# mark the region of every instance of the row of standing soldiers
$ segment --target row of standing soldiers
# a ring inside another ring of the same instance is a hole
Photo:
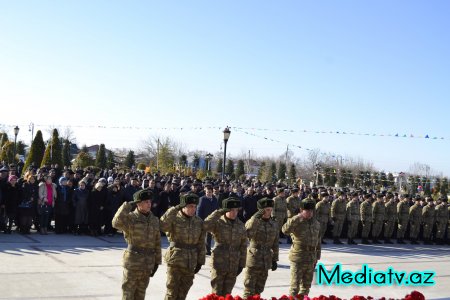
[[[170,244],[164,256],[167,265],[166,300],[179,299],[186,299],[189,290],[193,283],[195,275],[205,263],[206,250],[205,239],[207,231],[213,234],[215,245],[212,254],[211,285],[213,293],[224,296],[231,293],[237,277],[245,267],[244,297],[263,293],[269,270],[275,271],[278,267],[279,239],[280,230],[292,237],[293,244],[289,256],[291,263],[291,295],[307,295],[311,286],[315,266],[320,256],[320,224],[313,216],[315,203],[308,199],[299,205],[297,212],[282,227],[272,215],[276,201],[269,198],[260,199],[257,203],[258,210],[245,224],[237,217],[242,204],[240,199],[231,197],[222,201],[222,208],[213,212],[204,220],[195,215],[199,197],[193,193],[184,194],[180,199],[180,204],[171,208],[159,219],[151,213],[151,201],[153,196],[150,190],[142,190],[134,194],[134,201],[124,203],[114,217],[112,223],[115,228],[122,230],[128,245],[123,258],[124,273],[122,287],[123,299],[144,299],[149,280],[156,272],[162,261],[160,231],[165,232]]]

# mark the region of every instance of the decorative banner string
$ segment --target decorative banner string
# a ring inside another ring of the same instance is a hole
[[[332,130],[332,131],[309,130],[303,129],[304,130],[284,129],[263,128],[251,127],[239,127],[231,126],[230,129],[253,131],[263,131],[295,133],[324,134],[347,135],[367,136],[374,137],[383,137],[408,138],[438,140],[450,140],[450,138],[434,136],[427,134],[423,135],[417,134],[395,133],[384,134],[376,133],[364,133],[349,131]],[[192,130],[215,129],[224,129],[224,126],[209,126],[187,127],[156,127],[134,126],[116,126],[94,125],[67,125],[58,124],[60,125],[52,124],[34,124],[34,126],[41,127],[45,127],[62,128],[66,127],[79,128],[87,128],[94,129],[92,128],[105,129],[122,129],[126,130],[130,129],[137,130]],[[1,127],[10,127],[12,128],[17,125],[5,124],[0,124]],[[29,124],[21,124],[21,126],[29,126]]]

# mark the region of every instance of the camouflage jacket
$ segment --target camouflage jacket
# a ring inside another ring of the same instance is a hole
[[[274,202],[274,206],[272,212],[272,217],[275,217],[277,222],[281,224],[283,224],[285,219],[287,218],[287,203],[285,198],[278,196],[274,198],[273,197]]]
[[[314,217],[309,220],[303,219],[299,214],[288,220],[282,227],[282,232],[287,235],[291,235],[293,242],[289,254],[289,258],[292,262],[301,263],[313,264],[320,259],[321,241],[319,236],[320,232],[320,223]]]
[[[358,201],[353,199],[349,202],[348,202],[346,207],[347,219],[349,221],[359,221],[360,219],[360,205]]]
[[[384,204],[385,208],[385,219],[388,223],[391,222],[391,223],[396,221],[397,219],[397,211],[396,204],[391,198],[391,200]]]
[[[364,222],[372,222],[372,203],[367,200],[366,200],[362,202],[360,206],[360,211],[361,221]]]
[[[397,211],[398,219],[399,223],[404,222],[408,222],[409,220],[409,207],[410,209],[408,202],[405,200],[401,200],[397,205]]]
[[[237,217],[234,221],[227,218],[222,211],[218,210],[208,216],[203,223],[204,230],[212,233],[215,242],[215,246],[212,252],[212,267],[223,272],[236,272],[239,267],[245,268],[247,245],[247,239],[246,230],[244,224]]]
[[[446,203],[440,203],[440,204],[436,206],[436,221],[440,223],[447,223],[449,219],[449,212]]]
[[[322,200],[316,204],[316,218],[319,222],[324,223],[328,223],[328,222],[330,219],[330,215],[331,205],[328,201]]]
[[[272,219],[264,220],[255,216],[254,216],[246,222],[245,226],[250,243],[247,252],[246,267],[263,269],[267,270],[271,268],[273,261],[278,261],[279,249],[279,228],[277,222]]]
[[[372,211],[373,221],[380,221],[384,222],[386,219],[386,215],[385,213],[386,211],[384,203],[379,201],[375,201],[372,205]]]
[[[299,213],[301,205],[301,201],[299,197],[289,196],[286,201],[287,203],[287,217],[290,218],[294,216]]]
[[[435,206],[431,206],[427,204],[423,209],[422,212],[422,219],[423,223],[432,224],[435,222],[436,212]]]
[[[133,204],[126,202],[121,205],[121,206],[116,213],[112,221],[113,227],[123,231],[125,239],[129,246],[130,247],[136,247],[133,249],[126,249],[123,258],[123,267],[130,270],[139,270],[146,269],[147,273],[153,270],[154,264],[161,264],[161,250],[160,229],[159,220],[150,212],[148,216],[143,215],[135,208],[132,212]]]
[[[416,224],[420,224],[422,220],[422,207],[418,204],[415,203],[415,204],[410,207],[409,212],[409,219],[411,223]]]
[[[340,197],[332,202],[331,209],[331,217],[342,221],[345,219],[346,213],[346,201]]]
[[[160,222],[161,230],[165,232],[170,243],[169,247],[164,256],[166,262],[169,267],[179,267],[194,270],[197,264],[204,265],[206,252],[205,241],[206,232],[203,228],[203,220],[197,216],[189,217],[175,207],[172,207],[161,217]]]

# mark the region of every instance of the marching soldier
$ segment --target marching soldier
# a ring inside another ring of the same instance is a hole
[[[279,233],[281,233],[281,228],[287,218],[287,203],[285,197],[285,192],[284,188],[280,187],[278,188],[277,189],[277,196],[273,198],[274,202],[274,207],[272,211],[272,217],[274,217],[279,227]]]
[[[372,240],[374,244],[381,244],[381,243],[378,239],[379,236],[382,230],[382,227],[385,220],[386,219],[385,214],[385,207],[383,201],[383,194],[379,193],[375,202],[373,203],[372,208],[373,221],[372,230]]]
[[[263,293],[268,274],[268,270],[276,271],[279,251],[278,237],[279,237],[278,231],[279,229],[277,222],[271,218],[272,210],[275,202],[269,198],[263,198],[258,201],[258,212],[253,215],[251,219],[246,222],[245,226],[250,243],[247,251],[246,270],[244,282],[244,298],[254,295]]]
[[[386,219],[384,227],[384,243],[387,244],[392,244],[391,238],[393,234],[397,212],[396,204],[392,193],[388,193],[386,197],[387,201],[385,204],[385,219]]]
[[[397,233],[397,243],[400,244],[405,244],[404,239],[403,241],[404,237],[408,224],[409,218],[409,208],[410,208],[408,199],[410,195],[402,195],[400,199],[400,201],[397,205],[398,226]]]
[[[418,235],[420,230],[420,226],[422,221],[422,205],[421,207],[420,202],[421,198],[420,195],[416,195],[415,199],[415,203],[410,207],[409,212],[410,232],[410,236],[411,244],[420,244],[417,240]]]
[[[371,201],[372,197],[371,194],[367,194],[364,196],[365,200],[361,203],[360,208],[360,212],[362,224],[362,231],[361,235],[362,239],[362,244],[370,244],[369,240],[368,242],[368,238],[372,225],[372,205]]]
[[[352,239],[356,236],[360,219],[360,206],[359,202],[358,193],[356,193],[356,192],[352,194],[352,199],[347,203],[346,208],[346,213],[348,224],[348,230],[347,235],[348,239],[347,243],[350,244],[357,245],[357,243]]]
[[[151,200],[153,196],[151,192],[147,190],[143,190],[136,192],[133,196],[134,202],[124,202],[115,215],[112,221],[113,227],[123,231],[125,239],[128,245],[123,256],[123,268],[124,266],[122,288],[123,293],[122,300],[132,300],[145,299],[146,290],[150,279],[156,272],[161,262],[161,248],[159,220],[151,212]]]
[[[316,219],[319,221],[320,225],[320,239],[321,243],[326,244],[324,240],[324,236],[327,229],[328,223],[330,219],[330,215],[331,205],[329,202],[329,196],[327,192],[323,192],[322,194],[321,192],[321,200],[315,205],[316,211]]]
[[[296,215],[300,211],[301,201],[299,196],[300,194],[300,192],[299,188],[294,188],[293,187],[291,196],[290,196],[286,199],[287,205],[287,218],[290,218]]]
[[[241,201],[236,198],[227,198],[222,203],[222,209],[217,210],[208,216],[203,223],[205,231],[212,233],[215,242],[215,246],[212,252],[212,260],[211,279],[212,293],[221,296],[225,296],[231,293],[236,281],[236,277],[240,274],[245,266],[247,246],[247,240],[245,227],[243,223],[237,218],[239,210],[241,206]]]
[[[186,299],[189,290],[192,285],[195,274],[199,272],[202,266],[205,262],[206,248],[204,243],[206,234],[203,228],[203,221],[196,214],[196,209],[200,198],[196,194],[188,192],[180,197],[180,204],[167,210],[161,218],[160,222],[161,230],[167,234],[170,243],[164,257],[167,264],[167,280],[166,284],[167,290],[165,300],[181,300]]]
[[[343,225],[346,215],[346,198],[347,198],[346,194],[342,193],[341,193],[338,199],[334,200],[331,206],[331,217],[334,223],[333,232],[333,239],[334,239],[333,243],[336,244],[342,244],[342,243],[339,238],[340,238],[341,233]]]
[[[432,232],[436,217],[436,210],[434,205],[433,200],[430,196],[426,198],[427,204],[423,209],[422,212],[423,230],[423,234],[424,244],[430,245],[433,244],[432,237]]]
[[[444,196],[443,196],[439,198],[440,203],[436,206],[436,223],[437,227],[436,238],[436,243],[440,245],[442,245],[446,242],[444,238],[445,238],[445,235],[449,218],[449,211],[447,207],[448,198]]]
[[[291,272],[290,295],[293,296],[300,294],[301,299],[309,294],[315,266],[320,257],[320,223],[313,216],[314,212],[315,202],[309,199],[303,201],[303,206],[302,211],[295,216],[289,219],[282,229],[283,233],[293,235],[293,242],[289,254],[289,259],[291,263]]]

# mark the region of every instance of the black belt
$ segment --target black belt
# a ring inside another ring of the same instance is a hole
[[[151,255],[155,253],[155,249],[151,248],[145,248],[139,247],[132,245],[128,245],[127,250],[131,251],[144,255]]]
[[[253,248],[259,250],[271,250],[272,248],[272,246],[268,246],[264,245],[253,244],[251,243],[249,248]]]
[[[187,249],[191,250],[193,249],[197,249],[197,245],[195,244],[186,244],[178,242],[170,242],[170,247],[180,248],[183,249]]]
[[[232,246],[228,244],[220,244],[216,243],[215,246],[215,248],[226,249],[224,250],[235,251],[239,251],[240,249],[240,247],[238,246]]]

